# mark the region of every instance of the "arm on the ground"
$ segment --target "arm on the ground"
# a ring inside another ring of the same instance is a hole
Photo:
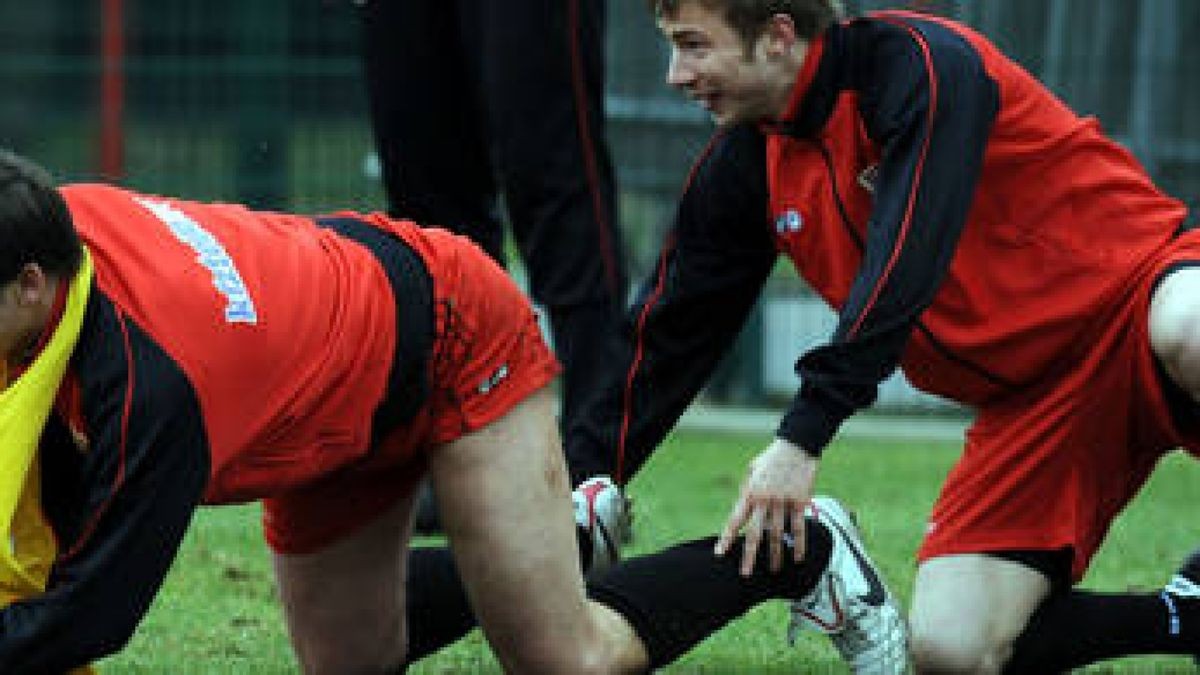
[[[59,541],[59,553],[51,569],[47,592],[0,609],[0,671],[13,674],[63,672],[117,651],[125,645],[149,607],[175,555],[208,478],[207,444],[195,396],[181,374],[162,367],[162,354],[139,351],[136,339],[128,357],[138,367],[137,378],[124,373],[124,363],[83,383],[86,421],[91,442],[86,450],[77,448],[64,423],[56,419],[47,427],[42,446],[42,505]]]
[[[575,478],[608,473],[624,484],[637,472],[708,379],[716,365],[728,351],[754,305],[777,257],[769,225],[764,138],[756,128],[744,125],[718,134],[693,168],[657,264],[642,287],[617,338],[612,341],[609,371],[566,436],[567,453]]]

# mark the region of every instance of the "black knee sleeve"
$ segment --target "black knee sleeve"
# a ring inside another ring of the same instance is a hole
[[[769,571],[768,546],[760,547],[753,576],[743,577],[739,572],[743,543],[740,538],[722,558],[712,553],[717,538],[711,537],[674,546],[659,553],[626,561],[589,585],[589,597],[622,615],[641,639],[650,657],[652,668],[658,668],[675,660],[693,646],[761,602],[772,598],[799,599],[812,589],[828,564],[832,540],[824,526],[809,520],[806,529],[806,556],[800,563],[792,561],[790,551],[785,551],[785,562],[777,573]]]

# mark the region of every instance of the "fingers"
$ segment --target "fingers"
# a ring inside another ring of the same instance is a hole
[[[806,527],[805,513],[807,502],[800,502],[792,504],[791,516],[792,534],[794,538],[793,543],[793,558],[795,562],[799,562],[803,560],[806,550],[805,525]]]
[[[771,571],[776,572],[782,568],[785,529],[787,522],[788,506],[786,501],[771,501],[767,518],[767,526],[769,533],[769,539],[770,567]]]
[[[743,543],[743,553],[740,573],[744,576],[752,576],[755,559],[763,534],[763,525],[764,511],[762,505],[756,505],[752,510],[748,520]]]
[[[753,573],[754,561],[763,533],[764,509],[760,506],[751,507],[749,500],[744,494],[736,503],[724,527],[715,547],[715,555],[724,556],[729,550],[740,531],[745,530],[742,559],[738,570],[744,576],[749,576]]]
[[[747,520],[749,515],[748,501],[744,495],[739,498],[729,516],[718,540],[714,551],[717,556],[722,556],[727,553],[738,533]]]
[[[769,570],[776,573],[783,568],[785,546],[791,546],[794,560],[801,561],[805,554],[805,508],[811,496],[818,459],[804,453],[802,449],[782,439],[777,439],[752,461],[739,497],[732,509],[714,548],[715,555],[723,556],[731,549],[739,532],[744,532],[743,550],[739,566],[740,574],[751,576],[763,538],[767,538],[766,557]]]
[[[740,532],[744,531],[743,552],[739,570],[743,576],[749,576],[753,573],[756,557],[765,535],[767,539],[770,571],[776,572],[782,569],[785,543],[785,537],[790,535],[793,561],[800,562],[805,554],[805,514],[806,502],[796,502],[789,500],[753,500],[744,494],[735,504],[716,543],[714,553],[720,557],[727,553]]]

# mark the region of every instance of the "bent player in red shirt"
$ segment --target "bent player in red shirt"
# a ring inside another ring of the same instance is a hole
[[[845,511],[832,500],[817,500],[805,510],[811,523],[783,560],[747,579],[730,560],[712,556],[715,538],[691,542],[616,567],[585,589],[569,509],[569,490],[547,385],[558,371],[527,301],[500,268],[464,238],[378,215],[342,214],[312,218],[147,195],[104,185],[55,186],[41,169],[10,153],[0,154],[0,355],[20,373],[0,398],[4,418],[38,428],[0,428],[4,459],[33,462],[33,486],[1,497],[38,501],[11,529],[16,555],[0,555],[0,578],[17,598],[0,609],[0,670],[7,674],[61,672],[121,649],[150,605],[197,506],[260,499],[292,642],[305,673],[396,672],[407,659],[406,580],[415,482],[428,471],[439,496],[445,527],[472,606],[504,669],[522,673],[641,672],[668,662],[752,606],[777,597],[832,611],[826,589],[834,587],[875,596],[850,629],[870,623],[851,662],[860,672],[897,673],[907,666],[902,617],[867,558]],[[39,561],[29,535],[43,516],[52,533],[54,553]]]

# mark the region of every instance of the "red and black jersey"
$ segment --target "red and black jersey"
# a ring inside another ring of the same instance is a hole
[[[396,344],[407,323],[432,320],[408,313],[399,292],[431,293],[424,268],[414,264],[413,279],[396,279],[398,265],[380,264],[397,250],[434,256],[416,225],[370,215],[352,221],[388,241],[377,245],[369,232],[346,232],[348,218],[326,220],[252,211],[239,206],[185,202],[99,185],[75,185],[61,190],[96,270],[81,332],[57,406],[42,440],[43,507],[60,544],[46,593],[0,610],[0,672],[59,672],[120,648],[150,604],[197,505],[249,500],[290,491],[352,463],[369,451],[378,410],[397,411]]]
[[[568,436],[575,456],[617,454],[617,467],[593,467],[625,477],[638,468],[694,396],[742,326],[779,252],[787,256],[813,288],[840,313],[834,335],[797,361],[802,384],[777,433],[817,454],[847,416],[873,402],[880,382],[900,366],[918,387],[974,406],[1001,397],[1069,363],[1088,344],[1079,338],[1125,296],[1127,280],[1170,240],[1186,215],[1184,205],[1157,190],[1132,155],[1102,134],[1096,121],[1079,117],[983,37],[953,22],[910,13],[881,12],[834,26],[811,44],[784,117],[769,123],[720,132],[693,169],[655,275],[645,284],[631,313],[621,379],[610,384]]]
[[[179,369],[197,398],[213,467],[204,498],[211,503],[250,500],[329,471],[328,458],[346,458],[345,448],[366,451],[373,411],[382,399],[394,348],[395,305],[385,273],[369,250],[319,226],[312,218],[252,211],[236,205],[194,203],[135,194],[107,186],[75,186],[62,189],[80,235],[94,256],[96,290],[110,301],[122,320],[140,328]]]

